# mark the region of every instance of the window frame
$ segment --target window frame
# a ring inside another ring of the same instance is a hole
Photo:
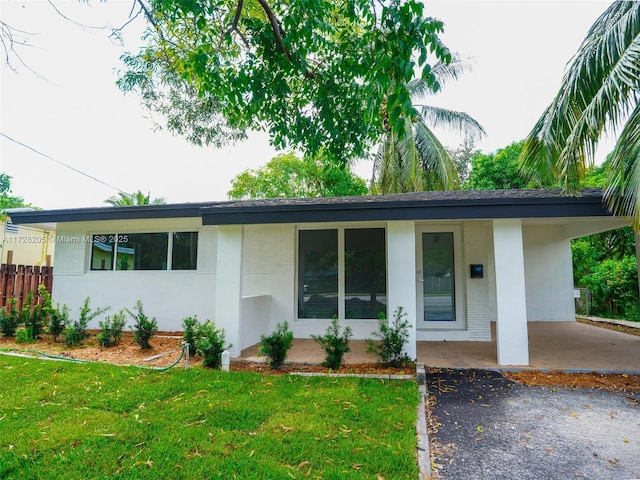
[[[366,223],[355,225],[341,225],[327,224],[301,225],[297,226],[295,233],[295,290],[294,294],[295,310],[295,320],[301,322],[319,320],[331,320],[331,318],[314,318],[300,317],[298,306],[301,283],[299,279],[300,251],[300,231],[310,231],[333,230],[337,230],[338,284],[338,320],[343,321],[355,322],[362,321],[368,322],[377,321],[377,318],[345,318],[346,309],[345,305],[346,297],[346,273],[345,269],[346,265],[345,254],[345,230],[354,230],[379,229],[384,230],[385,278],[385,298],[388,302],[389,279],[388,256],[388,232],[386,223]],[[386,314],[388,317],[388,303],[385,301],[386,309]]]
[[[121,230],[115,229],[108,232],[92,232],[88,234],[89,242],[88,249],[88,264],[86,270],[88,272],[196,272],[198,269],[198,257],[200,233],[197,229],[182,230],[154,231],[149,231]],[[125,270],[117,268],[118,245],[123,242],[118,242],[119,239],[130,235],[144,235],[147,234],[163,234],[167,236],[167,242],[166,257],[163,259],[167,267],[163,269],[137,269]],[[174,235],[180,233],[196,233],[196,254],[195,265],[193,269],[173,269],[173,249]],[[115,246],[112,255],[110,268],[106,269],[93,268],[93,250],[94,238],[97,236],[106,236],[108,241],[110,238],[115,240],[112,244]]]

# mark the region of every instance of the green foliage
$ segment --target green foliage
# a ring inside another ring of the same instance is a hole
[[[4,173],[0,173],[0,211],[6,209],[11,208],[15,208],[29,206],[25,203],[23,198],[11,195],[11,179],[12,177]]]
[[[230,348],[231,344],[225,346],[225,334],[224,329],[216,329],[215,324],[208,320],[203,324],[197,324],[195,327],[195,342],[197,354],[203,356],[203,366],[217,369],[221,369],[222,354],[224,350]]]
[[[134,342],[138,344],[143,349],[151,349],[150,341],[157,331],[157,321],[154,316],[151,320],[143,311],[143,303],[138,299],[133,309],[135,312],[125,309],[134,320],[133,330]]]
[[[447,190],[457,188],[460,182],[457,166],[453,158],[434,133],[433,127],[445,127],[464,134],[481,136],[485,133],[481,125],[466,113],[422,104],[414,116],[401,118],[395,123],[393,129],[388,123],[374,159],[372,190],[373,194],[384,194],[439,190]],[[457,79],[461,74],[470,69],[470,64],[455,53],[450,62],[435,64],[430,71],[441,87],[448,81]],[[438,91],[430,88],[424,79],[412,79],[407,85],[407,90],[412,100],[420,100]]]
[[[16,332],[15,339],[16,343],[23,344],[34,343],[35,339],[31,336],[30,332],[25,329],[21,329]]]
[[[230,199],[323,197],[363,195],[367,193],[367,187],[365,181],[353,174],[346,165],[338,165],[329,161],[322,155],[300,159],[293,153],[284,153],[273,158],[263,167],[257,170],[246,170],[235,177],[232,181],[232,189],[227,193]]]
[[[197,144],[221,145],[241,138],[248,129],[268,131],[273,145],[280,150],[296,147],[312,155],[324,150],[330,159],[362,158],[383,132],[385,124],[401,136],[405,120],[417,115],[406,86],[418,70],[428,89],[437,90],[440,85],[427,60],[450,62],[451,54],[437,36],[443,31],[443,22],[425,15],[424,4],[418,0],[394,0],[337,2],[297,0],[278,0],[251,3],[223,0],[159,0],[151,2],[152,8],[144,10],[149,26],[143,39],[146,43],[138,53],[124,55],[125,70],[117,83],[123,91],[137,91],[148,108],[167,118],[167,128]]]
[[[121,338],[123,329],[126,323],[126,317],[124,309],[119,311],[111,316],[107,316],[104,320],[99,322],[101,329],[97,336],[98,344],[102,347],[111,347],[117,345]]]
[[[593,272],[598,265],[606,259],[621,260],[626,256],[635,257],[635,239],[633,231],[631,227],[624,227],[618,229],[579,238],[572,241],[573,270],[574,274],[574,284],[582,286],[581,279]]]
[[[90,321],[110,309],[108,307],[92,310],[90,306],[90,298],[86,297],[85,301],[79,310],[79,318],[75,320],[67,319],[65,323],[65,328],[63,332],[63,342],[66,346],[71,347],[81,344],[88,336],[87,328]]]
[[[162,197],[154,198],[151,197],[149,192],[145,195],[140,189],[137,192],[130,194],[123,192],[119,192],[117,196],[113,196],[105,200],[104,203],[114,206],[129,206],[152,205],[157,205],[166,204],[166,200]]]
[[[607,259],[596,265],[592,272],[581,280],[581,284],[593,291],[591,313],[606,317],[619,318],[626,318],[630,320],[640,320],[639,312],[638,283],[637,262],[635,256],[625,256],[621,260]]]
[[[259,351],[261,355],[265,355],[269,362],[271,369],[280,369],[286,360],[287,354],[293,342],[293,333],[288,330],[288,322],[285,321],[283,324],[278,323],[275,331],[268,336],[261,335],[261,343]]]
[[[45,304],[43,305],[37,304],[32,306],[34,296],[32,291],[30,291],[24,301],[25,302],[21,312],[21,322],[24,326],[27,333],[30,337],[31,342],[37,340],[44,331],[47,325],[49,310],[47,303],[47,298],[45,298]],[[46,291],[42,285],[40,291]]]
[[[526,140],[521,159],[523,170],[528,177],[538,179],[541,184],[558,181],[565,192],[572,193],[579,190],[588,166],[592,164],[597,147],[603,136],[615,136],[616,142],[607,171],[605,201],[617,215],[632,218],[636,231],[640,226],[640,188],[638,163],[640,148],[640,114],[637,84],[639,75],[640,55],[637,42],[640,32],[640,2],[613,1],[595,21],[568,65],[558,92],[536,123]]]
[[[469,177],[472,160],[481,151],[476,148],[476,138],[472,135],[467,135],[457,148],[453,149],[447,149],[447,150],[455,165],[461,185],[465,183]]]
[[[326,354],[326,357],[323,365],[331,369],[337,369],[342,365],[344,354],[350,351],[349,343],[349,339],[352,335],[352,329],[348,326],[344,328],[341,335],[338,318],[334,316],[324,335],[311,335],[311,338],[321,345]]]
[[[16,302],[15,297],[7,300],[7,304],[0,309],[0,331],[3,336],[12,337],[15,335],[16,330],[21,323],[20,312],[14,308]]]
[[[528,183],[521,174],[519,168],[518,160],[523,148],[523,141],[518,142],[514,142],[505,148],[499,149],[494,153],[487,154],[477,153],[472,157],[471,164],[471,170],[467,182],[461,187],[466,190],[487,190],[520,189],[536,187],[533,183]]]
[[[408,316],[402,307],[398,307],[394,313],[394,318],[390,325],[384,314],[380,314],[378,321],[379,325],[377,331],[372,333],[373,336],[379,339],[379,343],[367,338],[367,353],[372,353],[378,355],[381,363],[394,367],[401,367],[413,361],[403,350],[404,346],[409,341],[409,330],[411,325],[404,317]]]
[[[49,334],[52,336],[54,341],[57,341],[58,336],[64,332],[65,327],[69,322],[69,309],[67,305],[62,305],[61,308],[59,304],[55,307],[49,307],[49,320],[47,332]]]
[[[199,321],[198,321],[196,316],[184,318],[182,323],[183,331],[183,339],[189,346],[189,356],[196,356],[196,348],[195,337],[196,331],[200,325]]]

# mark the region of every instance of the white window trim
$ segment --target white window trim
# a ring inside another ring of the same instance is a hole
[[[425,322],[423,318],[423,283],[418,281],[416,286],[417,292],[417,306],[418,318],[416,328],[420,331],[445,330],[466,330],[465,303],[465,277],[463,251],[462,229],[460,224],[443,224],[423,226],[416,226],[416,272],[421,272],[417,277],[423,278],[422,265],[422,233],[453,233],[454,250],[455,296],[456,320],[453,322]]]

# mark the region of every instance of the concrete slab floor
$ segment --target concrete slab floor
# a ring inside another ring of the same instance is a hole
[[[525,368],[532,369],[640,372],[640,337],[576,322],[530,322],[528,326],[530,359],[530,366],[498,366],[494,325],[492,342],[417,342],[417,360],[424,363],[426,367],[461,368]],[[321,363],[324,359],[324,353],[319,345],[311,339],[295,339],[286,361],[298,363]],[[366,341],[353,339],[350,343],[352,351],[345,356],[346,363],[361,363],[376,362],[378,357],[366,353]],[[265,361],[264,357],[257,356],[258,345],[256,344],[242,351],[242,359],[257,361]]]

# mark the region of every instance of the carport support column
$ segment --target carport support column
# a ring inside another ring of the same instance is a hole
[[[409,340],[405,347],[405,351],[412,359],[416,359],[416,327],[417,309],[416,276],[416,262],[415,258],[416,244],[415,221],[391,221],[387,223],[388,261],[388,312],[389,320],[393,319],[393,314],[398,307],[402,306],[407,315],[405,319],[411,324]]]
[[[497,357],[499,365],[529,365],[529,357],[526,302],[524,260],[522,229],[522,223],[520,219],[498,219],[493,221],[493,231],[497,308],[496,336],[497,344]]]
[[[242,292],[242,268],[243,246],[243,227],[235,225],[218,226],[217,249],[216,288],[215,309],[215,322],[217,328],[224,327],[226,341],[232,344],[230,351],[233,356],[239,356],[241,352],[240,335]]]

